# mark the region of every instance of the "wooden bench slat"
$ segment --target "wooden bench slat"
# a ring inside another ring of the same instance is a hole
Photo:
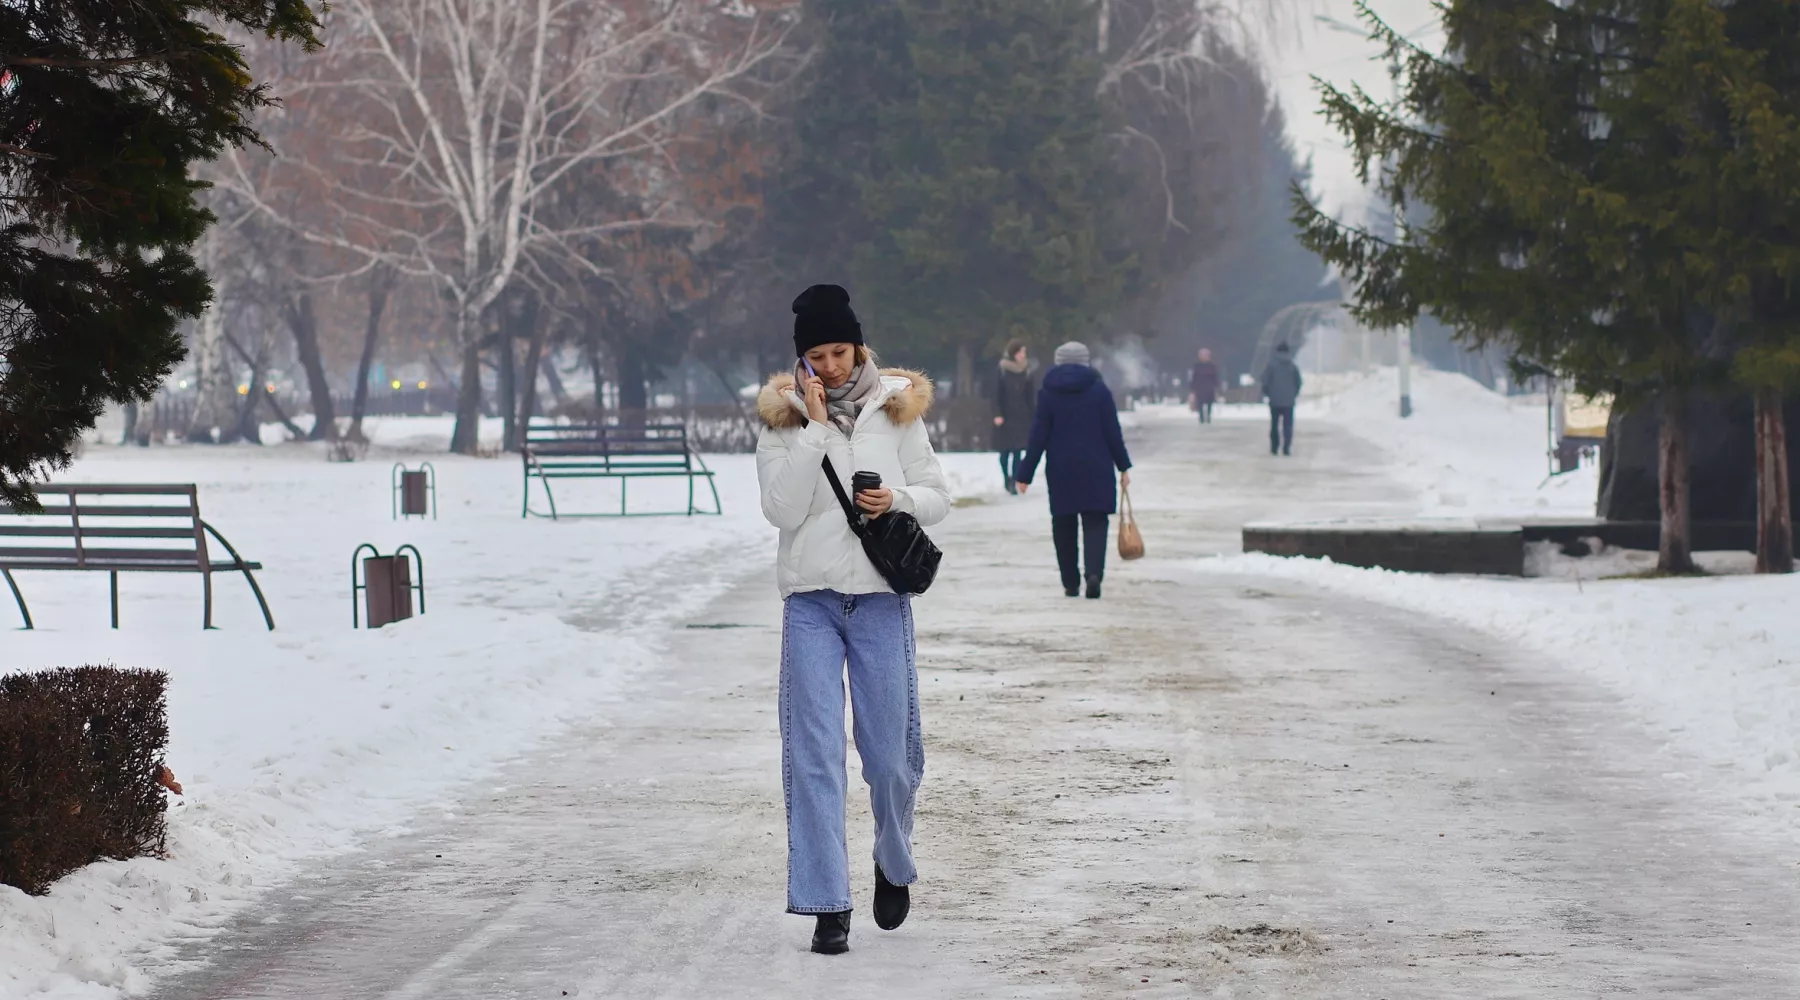
[[[55,483],[36,488],[39,494],[60,494],[65,495],[70,493],[104,495],[158,495],[187,497],[191,498],[197,494],[197,487],[190,484],[71,483]]]
[[[141,538],[183,538],[191,540],[196,536],[192,528],[170,527],[130,527],[99,525],[91,525],[83,523],[80,534],[84,537]],[[57,525],[22,525],[7,523],[7,519],[0,519],[0,536],[23,537],[60,537],[73,538],[76,534],[73,524]]]
[[[62,548],[28,547],[0,547],[0,560],[23,559],[27,560],[44,559],[56,560],[66,558],[74,562],[78,550],[71,546]]]
[[[193,508],[172,506],[81,504],[75,509],[84,521],[95,517],[136,517],[140,518],[177,517],[192,520],[198,512]],[[45,504],[41,515],[23,515],[28,516],[45,516],[68,517],[74,512],[69,505],[55,505]]]
[[[624,467],[682,467],[688,464],[686,457],[675,457],[663,459],[651,459],[614,456],[610,461],[594,456],[537,456],[540,465],[605,467],[609,465]]]
[[[690,464],[690,459],[684,455],[653,456],[637,455],[542,455],[534,454],[529,458],[539,464],[580,464],[634,466],[673,466]]]
[[[199,565],[193,561],[185,563],[162,561],[137,562],[133,561],[111,561],[99,562],[91,560],[81,565],[77,565],[74,558],[65,560],[25,561],[7,561],[4,566],[11,571],[69,571],[176,572],[194,573],[199,571]],[[264,568],[260,562],[247,562],[243,563],[211,561],[207,565],[207,570],[214,572],[236,572],[242,570],[260,570]]]
[[[8,563],[12,560],[49,561],[67,560],[71,562],[83,559],[87,562],[126,560],[160,562],[196,562],[198,557],[194,548],[180,549],[142,549],[46,548],[0,547],[0,560]]]
[[[684,450],[648,451],[634,451],[576,448],[557,448],[553,449],[530,449],[525,452],[526,456],[534,459],[543,460],[561,458],[587,458],[604,459],[608,458],[625,461],[632,460],[686,460],[690,453]]]
[[[604,470],[582,469],[569,469],[552,466],[542,469],[542,475],[558,478],[627,478],[711,476],[712,472],[708,470],[690,470],[678,468],[664,469],[641,469],[625,471],[608,472]],[[534,477],[540,473],[534,472]]]
[[[144,548],[132,549],[83,547],[83,551],[87,562],[106,561],[117,561],[194,562],[198,561],[197,551],[193,546],[186,549],[164,549]]]
[[[539,451],[572,450],[590,450],[639,451],[673,453],[686,451],[685,443],[677,441],[673,442],[640,442],[630,443],[564,439],[565,440],[529,443],[530,449]]]

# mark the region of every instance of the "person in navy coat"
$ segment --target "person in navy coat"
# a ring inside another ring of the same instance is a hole
[[[1116,512],[1117,492],[1114,471],[1120,472],[1119,483],[1129,487],[1131,462],[1123,440],[1114,397],[1090,362],[1089,350],[1077,341],[1059,346],[1054,355],[1055,366],[1045,374],[1024,461],[1017,469],[1018,493],[1026,494],[1041,459],[1048,457],[1047,477],[1056,553],[1066,596],[1079,597],[1082,578],[1077,536],[1085,550],[1086,598],[1099,599],[1105,568],[1110,516]]]

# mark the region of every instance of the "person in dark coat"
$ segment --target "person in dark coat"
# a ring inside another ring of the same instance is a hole
[[[1221,382],[1221,375],[1218,367],[1213,361],[1210,349],[1200,348],[1198,355],[1198,362],[1192,369],[1190,379],[1190,402],[1199,415],[1200,424],[1212,423],[1212,409],[1216,401]]]
[[[1119,483],[1129,487],[1131,462],[1123,440],[1114,397],[1097,371],[1090,366],[1088,348],[1072,341],[1056,349],[1054,366],[1045,376],[1024,461],[1018,472],[1018,490],[1023,495],[1032,483],[1039,461],[1048,456],[1047,478],[1057,558],[1066,595],[1077,598],[1082,577],[1078,548],[1078,532],[1085,551],[1087,598],[1099,599],[1104,576],[1110,517],[1116,510],[1115,468],[1120,474]]]
[[[1261,394],[1269,403],[1271,414],[1271,428],[1270,432],[1271,454],[1290,455],[1294,429],[1294,409],[1303,384],[1302,376],[1292,357],[1289,345],[1284,342],[1278,345],[1274,357],[1264,371],[1261,381]]]
[[[998,453],[1005,487],[1008,493],[1017,493],[1017,469],[1027,447],[1035,412],[1035,392],[1032,382],[1027,346],[1024,341],[1016,339],[1008,343],[1005,353],[999,363],[995,396],[996,405],[994,446]]]

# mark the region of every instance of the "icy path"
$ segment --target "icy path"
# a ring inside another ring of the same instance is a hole
[[[1347,436],[1303,427],[1303,456],[1281,463],[1259,453],[1260,427],[1148,421],[1134,437],[1150,560],[1111,572],[1107,601],[1067,601],[1056,586],[1040,499],[965,509],[940,532],[949,568],[918,614],[929,767],[917,831],[922,872],[913,918],[900,933],[876,932],[867,916],[868,874],[856,865],[859,911],[850,956],[824,960],[804,953],[808,922],[781,915],[783,850],[774,700],[778,607],[759,574],[669,639],[667,665],[580,730],[412,834],[317,868],[195,954],[214,961],[162,986],[163,998],[843,997],[1552,997],[1621,994],[1738,998],[1800,995],[1790,924],[1800,909],[1791,860],[1779,846],[1720,831],[1708,804],[1664,776],[1693,766],[1651,742],[1616,700],[1572,675],[1435,623],[1288,582],[1190,575],[1188,557],[1236,548],[1236,526],[1249,517],[1383,513],[1408,497],[1363,466],[1373,457]],[[861,858],[867,808],[856,803],[851,820]]]

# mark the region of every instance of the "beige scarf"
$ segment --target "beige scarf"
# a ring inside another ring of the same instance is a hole
[[[881,380],[879,370],[871,363],[857,366],[843,385],[835,389],[826,388],[827,411],[830,422],[848,437],[853,433],[857,419],[862,409],[875,395],[880,386]],[[804,366],[797,366],[796,380],[805,376]]]

